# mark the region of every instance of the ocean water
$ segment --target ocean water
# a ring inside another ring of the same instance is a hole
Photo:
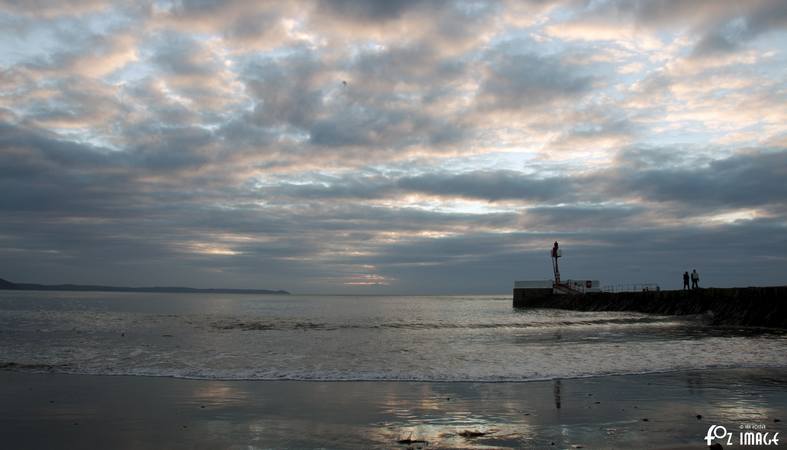
[[[626,312],[583,312],[545,309],[513,310],[510,296],[301,296],[0,291],[0,368],[37,372],[44,371],[86,374],[161,376],[208,379],[295,380],[398,380],[503,382],[726,367],[787,367],[787,336],[785,332],[713,327],[702,316],[658,316]]]

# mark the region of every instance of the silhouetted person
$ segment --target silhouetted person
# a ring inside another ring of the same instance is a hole
[[[684,290],[688,290],[690,289],[689,282],[690,277],[688,272],[686,270],[683,275],[683,288]]]
[[[699,276],[696,270],[697,269],[693,269],[692,274],[691,272],[692,289],[697,289],[699,288],[698,284],[699,280]]]

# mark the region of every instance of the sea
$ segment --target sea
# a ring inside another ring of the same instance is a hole
[[[19,371],[85,374],[150,376],[230,380],[308,380],[321,381],[384,380],[454,382],[510,382],[715,368],[762,367],[787,368],[787,335],[785,331],[713,326],[706,316],[663,316],[626,312],[584,312],[550,309],[513,309],[511,295],[479,296],[355,296],[208,294],[0,291],[0,368]]]

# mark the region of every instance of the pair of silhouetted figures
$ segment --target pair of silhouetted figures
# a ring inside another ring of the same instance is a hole
[[[690,274],[684,271],[683,278],[683,290],[694,289],[698,289],[699,287],[698,282],[699,284],[699,275],[695,268]],[[691,280],[691,289],[689,286],[689,280]]]

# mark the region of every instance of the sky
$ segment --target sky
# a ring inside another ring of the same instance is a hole
[[[657,283],[664,288],[681,288],[683,271],[697,268],[702,286],[787,285],[787,3],[783,0],[420,1],[386,0],[107,2],[99,0],[1,1],[0,9],[0,278],[21,282],[287,289],[299,293],[396,294],[510,293],[514,280],[551,279],[550,248],[560,241],[562,278],[600,280],[602,285]]]

